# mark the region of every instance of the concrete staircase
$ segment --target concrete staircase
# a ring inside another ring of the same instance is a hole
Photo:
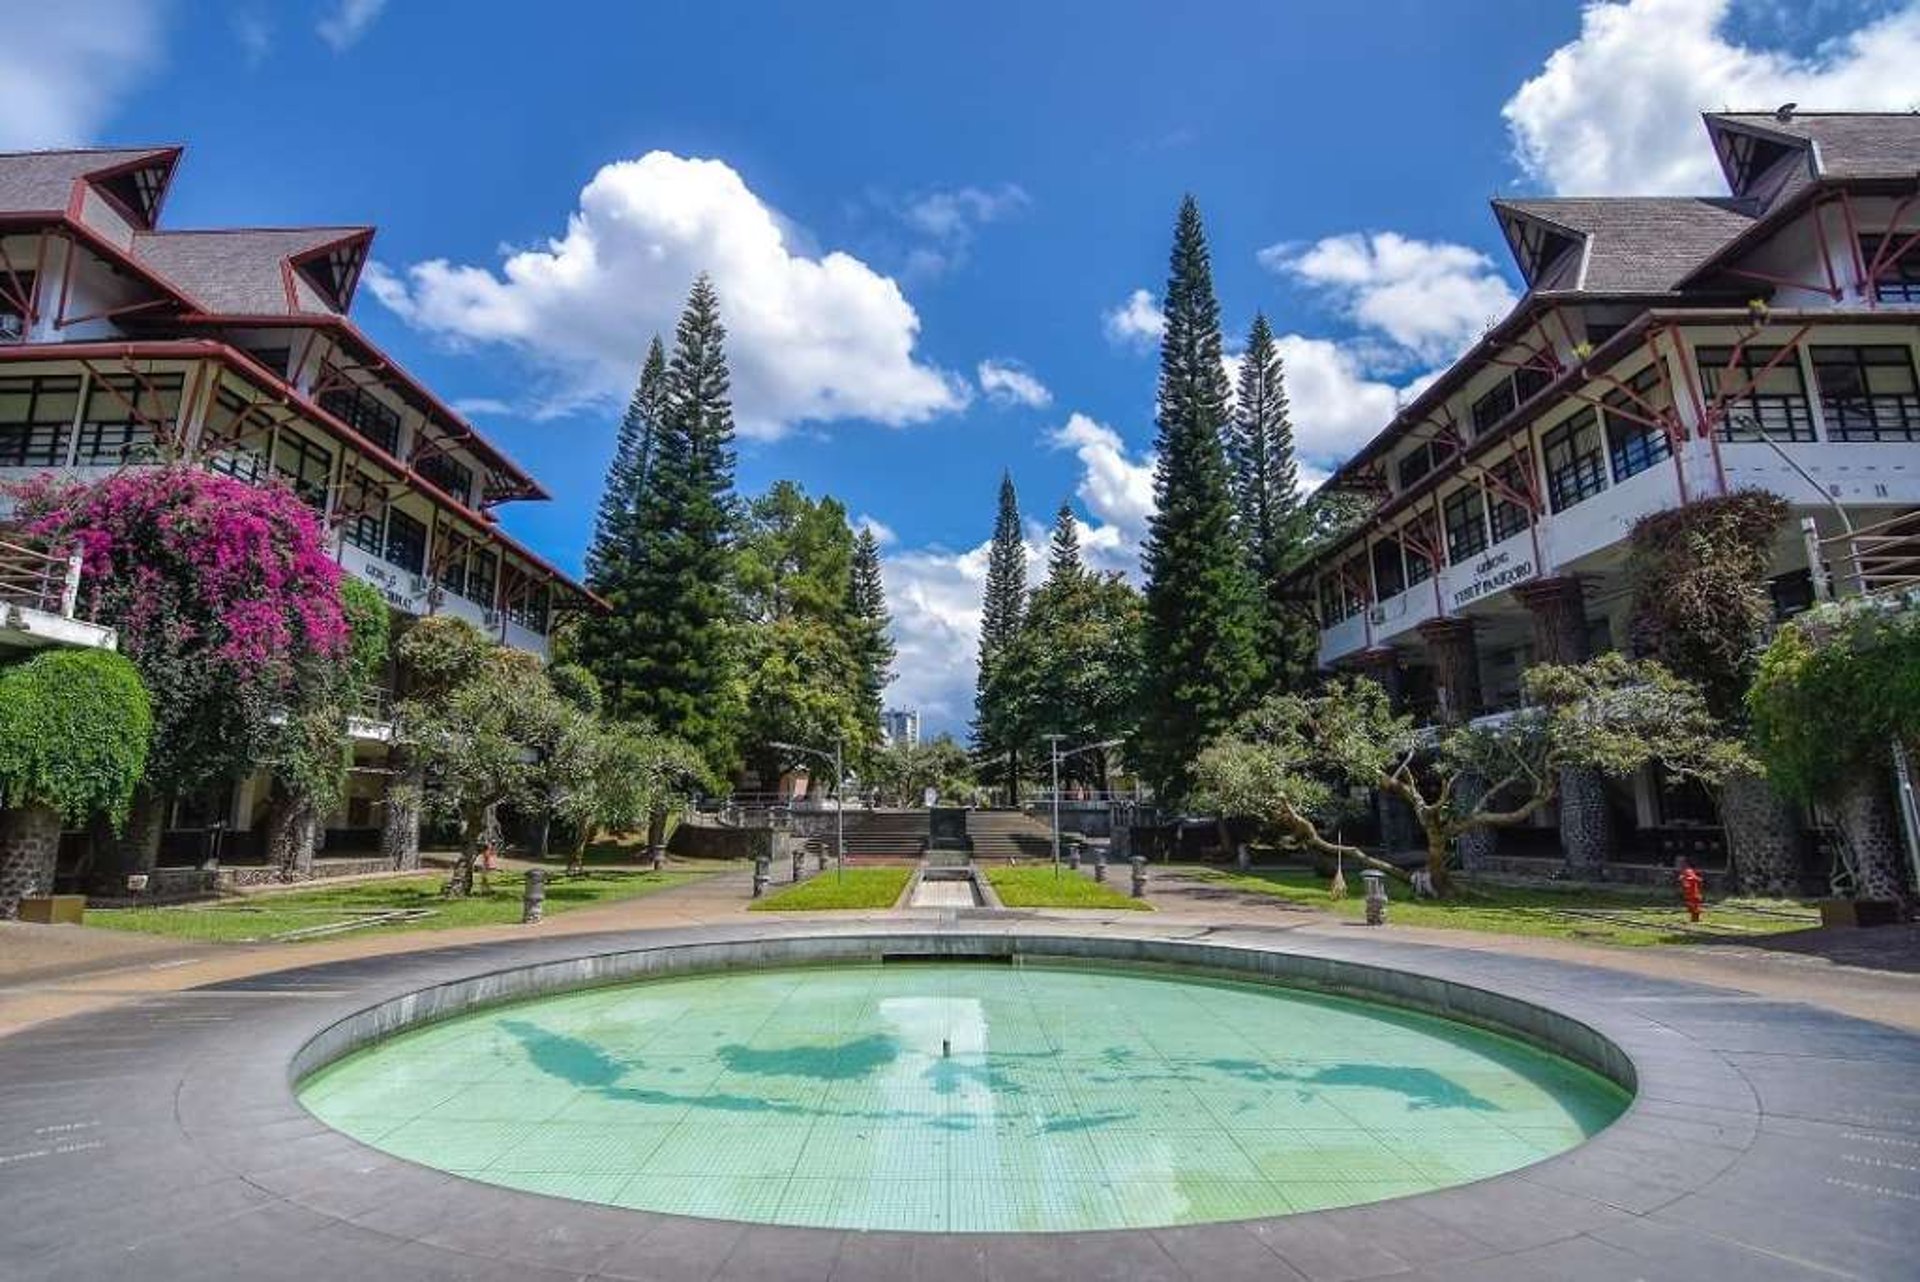
[[[850,863],[916,861],[925,853],[930,831],[928,813],[924,810],[874,810],[861,814],[849,813],[846,817],[845,837],[847,858]]]
[[[1046,861],[1052,857],[1051,829],[1048,824],[1017,811],[974,810],[968,814],[967,829],[975,861],[1013,860]]]

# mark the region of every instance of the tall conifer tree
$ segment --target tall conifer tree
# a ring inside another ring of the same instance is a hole
[[[1262,604],[1261,648],[1271,685],[1290,688],[1306,678],[1313,666],[1313,630],[1300,606],[1282,588],[1284,576],[1297,562],[1305,530],[1284,373],[1273,332],[1263,312],[1255,314],[1241,366],[1227,441],[1242,540]]]
[[[1084,571],[1075,516],[1068,501],[1063,500],[1058,510],[1050,544],[1047,586],[1066,584],[1079,577]]]
[[[735,610],[731,579],[735,526],[733,421],[718,298],[704,274],[695,283],[677,328],[674,350],[666,371],[661,411],[639,521],[639,550],[629,606],[634,622],[629,660],[630,682],[623,687],[615,715],[645,717],[661,730],[692,745],[716,774],[734,765],[738,724],[738,694],[728,634]]]
[[[1005,698],[996,691],[992,675],[998,658],[1019,632],[1025,601],[1025,551],[1016,491],[1009,471],[1003,473],[984,589],[976,687],[975,750],[990,760],[984,776],[989,779],[1000,778],[1006,782],[1010,801],[1017,800],[1018,748],[1011,735],[1012,714]]]
[[[891,636],[878,541],[870,526],[861,529],[855,543],[848,594],[848,612],[855,639],[854,650],[860,667],[863,717],[877,742],[885,688],[892,677],[896,650]]]
[[[1140,744],[1143,767],[1164,801],[1178,804],[1189,790],[1194,759],[1256,696],[1263,680],[1259,602],[1237,526],[1235,497],[1222,437],[1228,425],[1229,385],[1222,363],[1222,338],[1204,231],[1196,202],[1188,195],[1179,210],[1166,293],[1156,419],[1155,512],[1150,519],[1143,560],[1147,580],[1146,697]]]

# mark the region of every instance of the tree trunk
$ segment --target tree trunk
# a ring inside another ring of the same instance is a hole
[[[592,838],[593,828],[591,824],[583,823],[579,825],[570,849],[567,870],[568,876],[581,876],[584,871],[584,856]]]
[[[1728,777],[1723,786],[1720,803],[1730,863],[1740,890],[1749,895],[1784,897],[1798,893],[1803,839],[1799,810],[1762,775],[1743,772]]]
[[[470,808],[462,812],[460,852],[442,892],[448,897],[465,898],[473,895],[475,867],[480,854],[485,826],[485,808],[475,810]]]
[[[53,889],[62,826],[60,814],[47,806],[37,804],[0,812],[0,920],[17,917],[20,900],[25,897],[50,894]]]
[[[1449,852],[1449,836],[1444,828],[1436,825],[1426,828],[1427,848],[1427,869],[1434,895],[1438,898],[1446,898],[1451,894],[1452,888],[1448,866]]]
[[[387,784],[381,843],[382,853],[393,869],[401,871],[417,869],[420,865],[420,830],[421,796],[424,785],[424,769],[416,754],[404,745],[395,744],[388,753],[389,776]]]
[[[648,856],[650,860],[664,853],[668,815],[664,808],[654,810],[649,816],[647,830]]]
[[[276,780],[271,784],[272,796],[266,822],[267,856],[276,867],[283,881],[301,880],[311,877],[316,838],[318,815],[311,795],[291,791]]]
[[[1871,765],[1855,774],[1835,804],[1839,824],[1854,860],[1856,899],[1909,901],[1910,893],[1906,883],[1904,853],[1889,783],[1883,766]]]
[[[136,789],[124,829],[117,835],[104,826],[96,833],[95,852],[90,888],[93,893],[115,897],[127,894],[126,882],[129,875],[149,873],[156,864],[167,811],[167,798],[145,784]]]

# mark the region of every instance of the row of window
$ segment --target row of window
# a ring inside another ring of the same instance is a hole
[[[426,574],[428,529],[424,523],[397,508],[388,507],[384,513],[359,514],[342,522],[342,540],[418,577]],[[490,548],[469,543],[442,558],[433,576],[438,587],[488,609],[494,609],[500,570],[499,556]],[[499,608],[507,618],[530,631],[545,632],[550,597],[545,585],[513,595]]]
[[[83,411],[81,380],[76,376],[35,376],[0,378],[0,466],[112,466],[149,461],[158,457],[158,432],[170,432],[178,421],[182,374],[157,374],[140,378],[118,377],[96,379],[86,391]]]

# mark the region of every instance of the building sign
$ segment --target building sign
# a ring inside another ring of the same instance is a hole
[[[1514,561],[1512,551],[1505,551],[1482,559],[1472,567],[1473,579],[1464,587],[1453,593],[1453,605],[1458,607],[1532,577],[1534,573],[1534,566],[1531,560]]]
[[[369,556],[362,555],[354,558],[358,563],[355,568],[358,576],[376,588],[390,605],[405,612],[418,613],[420,608],[419,579]]]

